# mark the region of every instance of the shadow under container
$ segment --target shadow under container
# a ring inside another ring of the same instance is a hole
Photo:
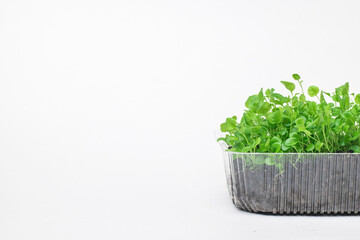
[[[235,206],[243,210],[260,213],[287,214],[314,214],[359,213],[360,209],[360,184],[359,180],[360,174],[360,154],[348,153],[318,153],[314,154],[310,153],[238,153],[223,150],[223,155],[228,189],[232,200]]]

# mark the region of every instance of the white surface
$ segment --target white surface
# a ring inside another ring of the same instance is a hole
[[[359,93],[360,29],[359,1],[120,1],[99,0],[95,1],[68,0],[50,1],[0,0],[0,240],[41,239],[107,239],[290,239],[357,239],[360,217],[340,217],[268,216],[245,213],[233,207],[227,192],[219,147],[214,140],[213,131],[227,116],[240,115],[247,95],[258,92],[260,88],[274,87],[286,94],[279,80],[289,80],[292,73],[299,72],[307,86],[314,84],[328,91],[348,80],[352,90]]]

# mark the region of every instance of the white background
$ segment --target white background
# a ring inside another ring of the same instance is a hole
[[[179,1],[95,0],[24,1],[18,0],[0,0],[0,240],[115,239],[315,239],[357,239],[360,218],[356,216],[345,217],[267,216],[243,212],[233,206],[227,191],[220,151],[212,133],[227,116],[241,115],[247,96],[258,92],[261,87],[268,88],[273,87],[285,94],[279,80],[290,80],[293,73],[300,73],[306,86],[317,85],[328,92],[348,80],[352,91],[360,93],[359,71],[360,61],[360,1],[219,1],[183,0]]]

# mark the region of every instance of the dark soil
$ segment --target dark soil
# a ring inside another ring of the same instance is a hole
[[[349,150],[349,151],[344,152],[346,151],[338,151],[335,153],[354,153],[354,151],[353,150]]]

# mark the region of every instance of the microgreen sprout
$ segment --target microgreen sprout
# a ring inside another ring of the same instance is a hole
[[[308,99],[306,97],[303,88],[303,82],[298,74],[292,74],[293,80],[298,83],[301,89],[301,93],[295,93],[296,86],[293,82],[285,81],[281,81],[285,88],[290,91],[290,96],[284,96],[273,89],[268,89],[264,92],[262,88],[258,94],[250,96],[245,103],[246,109],[239,121],[236,116],[228,118],[220,127],[222,132],[226,133],[226,136],[218,139],[218,141],[224,141],[229,147],[229,151],[245,153],[339,153],[350,152],[360,153],[360,94],[349,93],[349,84],[347,83],[335,89],[335,92],[331,94],[324,91],[320,91],[317,86],[311,86],[307,89]]]

